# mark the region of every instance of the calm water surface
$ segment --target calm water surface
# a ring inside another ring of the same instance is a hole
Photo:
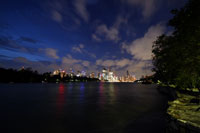
[[[45,133],[80,133],[84,132],[89,133],[104,133],[149,132],[164,132],[165,124],[166,97],[158,93],[155,85],[143,85],[128,83],[103,83],[105,82],[93,83],[70,83],[48,84],[0,84],[0,109],[1,131],[4,133],[8,132]]]

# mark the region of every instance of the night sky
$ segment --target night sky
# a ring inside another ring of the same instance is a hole
[[[164,34],[168,34],[172,33],[173,29],[167,26],[167,22],[172,16],[170,9],[179,8],[185,4],[186,0],[4,0],[0,0],[0,67],[18,69],[23,66],[27,67],[31,67],[35,70],[42,72],[52,71],[60,68],[68,71],[71,67],[75,71],[80,70],[84,70],[88,72],[100,72],[104,67],[112,69],[117,75],[125,75],[127,70],[138,78],[142,75],[150,74],[152,66],[151,61],[152,55],[151,51],[152,47],[152,42],[156,40],[157,36]]]

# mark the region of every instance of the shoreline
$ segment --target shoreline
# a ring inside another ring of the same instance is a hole
[[[182,92],[183,91],[177,92],[174,88],[167,86],[158,86],[158,88],[157,88],[159,92],[165,95],[167,95],[168,99],[168,107],[166,111],[167,116],[166,117],[166,122],[167,120],[166,127],[167,125],[166,130],[167,133],[174,132],[180,133],[185,132],[199,133],[200,131],[200,120],[198,120],[198,119],[200,115],[200,110],[197,110],[200,108],[200,104],[198,103],[191,103],[192,98],[193,99],[196,99],[197,97],[193,95],[197,95],[192,93],[191,92],[186,94]]]

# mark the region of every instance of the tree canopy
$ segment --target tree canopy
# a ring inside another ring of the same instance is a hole
[[[174,28],[172,35],[163,35],[159,36],[157,40],[154,43],[152,51],[154,55],[153,58],[153,62],[154,66],[153,70],[155,73],[155,77],[161,81],[166,84],[173,84],[181,88],[200,88],[200,10],[199,12],[200,6],[200,0],[189,0],[184,7],[179,10],[175,9],[170,12],[175,15],[173,17],[170,21],[169,19],[168,25]]]

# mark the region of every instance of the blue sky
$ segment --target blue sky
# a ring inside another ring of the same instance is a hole
[[[0,2],[0,67],[17,69],[22,66],[31,67],[41,72],[51,71],[58,68],[65,69],[67,72],[72,67],[75,71],[80,70],[85,70],[89,73],[94,71],[96,73],[105,67],[110,68],[118,75],[125,75],[127,70],[132,74],[139,78],[142,75],[151,74],[151,70],[152,66],[151,61],[152,55],[151,50],[153,42],[160,34],[169,34],[174,30],[167,26],[167,21],[173,17],[170,13],[171,9],[182,7],[187,0],[101,0],[20,0],[16,1],[10,0]]]

